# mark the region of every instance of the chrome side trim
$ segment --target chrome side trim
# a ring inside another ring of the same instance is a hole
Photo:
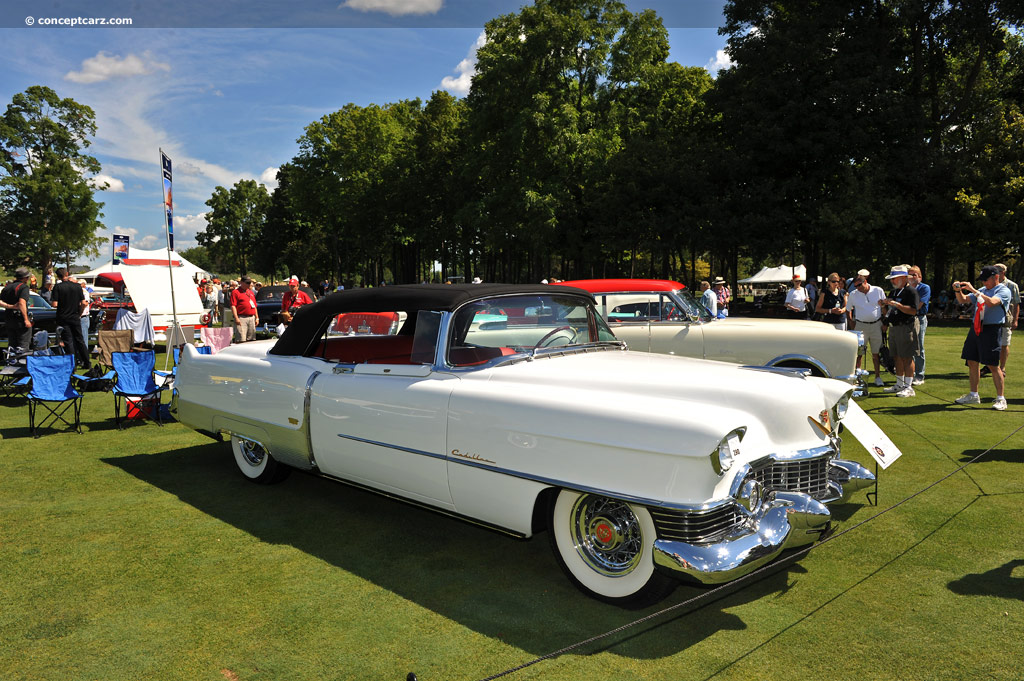
[[[446,455],[406,447],[398,445],[389,444],[381,442],[350,435],[339,433],[338,437],[349,440],[377,446],[389,449],[405,452],[437,459],[447,459]]]
[[[303,416],[304,420],[303,427],[305,433],[308,456],[310,463],[314,470],[319,470],[315,459],[315,455],[312,444],[311,433],[311,423],[310,416],[312,387],[315,380],[322,373],[315,370],[307,380],[304,392],[303,409]]]
[[[499,474],[583,493],[595,494],[640,505],[682,511],[707,511],[728,504],[734,504],[736,499],[730,498],[695,504],[665,502],[661,500],[627,494],[602,488],[591,487],[573,482],[526,473],[474,460],[455,457],[382,442],[339,433],[337,437],[437,459],[445,459],[448,463],[478,468]]]
[[[811,370],[806,368],[784,367],[780,367],[764,365],[740,365],[741,369],[760,371],[801,378],[808,376]]]

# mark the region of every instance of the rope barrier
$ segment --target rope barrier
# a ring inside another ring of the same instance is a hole
[[[779,569],[779,562],[773,562],[759,568],[733,581],[713,588],[689,599],[610,630],[533,659],[524,663],[484,678],[478,681],[492,681],[515,673],[544,661],[552,659],[600,640],[608,638],[621,632],[708,599],[727,590],[733,592],[753,584],[762,573]],[[795,551],[784,559],[783,563],[790,563],[802,558],[811,551],[817,549],[903,505],[961,472],[1024,429],[1023,423],[1000,440],[951,472],[896,503],[849,527],[828,536],[816,543]],[[418,681],[415,673],[410,673],[407,677],[407,681]]]

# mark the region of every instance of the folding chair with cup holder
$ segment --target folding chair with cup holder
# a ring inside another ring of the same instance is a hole
[[[154,380],[155,351],[144,352],[112,352],[111,356],[116,377],[113,390],[115,401],[115,419],[119,429],[123,427],[120,415],[120,406],[122,398],[125,403],[125,418],[129,417],[129,404],[133,403],[140,416],[151,419],[161,426],[160,398],[163,391],[170,386],[157,384]]]
[[[39,438],[38,429],[50,426],[55,426],[58,420],[75,428],[78,433],[82,433],[80,421],[82,394],[72,387],[71,381],[75,360],[74,355],[32,355],[26,358],[26,362],[31,388],[27,395],[29,408],[30,429],[34,437]],[[36,423],[36,412],[40,405],[49,413],[44,415],[39,424]],[[73,424],[63,416],[69,408],[73,408],[74,420]],[[52,408],[49,403],[56,403]]]

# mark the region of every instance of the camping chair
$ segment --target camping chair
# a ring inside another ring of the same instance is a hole
[[[158,425],[162,425],[160,413],[160,399],[162,391],[167,389],[168,385],[158,385],[154,380],[155,352],[147,351],[145,352],[115,352],[111,354],[114,369],[116,376],[113,392],[115,400],[115,419],[120,430],[121,426],[120,405],[122,398],[125,402],[125,417],[129,415],[129,401],[131,400],[141,416],[154,420]]]
[[[74,355],[57,355],[43,356],[33,355],[26,358],[31,386],[28,396],[30,428],[34,437],[39,438],[38,429],[48,425],[55,426],[58,420],[69,426],[73,426],[81,434],[80,418],[82,394],[72,387],[71,380],[75,359]],[[49,413],[43,416],[40,423],[36,425],[36,411],[40,405]],[[67,410],[73,407],[74,424],[63,417]],[[58,403],[52,408],[48,403]]]
[[[113,367],[111,355],[115,352],[128,352],[132,350],[133,332],[129,329],[124,330],[100,330],[98,333],[98,345],[100,353],[99,362],[107,367]]]

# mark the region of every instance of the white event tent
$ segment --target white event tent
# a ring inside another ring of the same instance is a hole
[[[129,253],[129,261],[138,264],[149,264],[167,266],[167,252],[166,248],[154,250],[146,250],[131,246]],[[181,271],[187,274],[189,278],[194,281],[197,275],[201,278],[212,278],[211,274],[206,272],[188,261],[175,251],[171,251],[171,260],[180,262]],[[84,279],[91,284],[100,273],[119,272],[130,265],[119,264],[115,265],[111,260],[87,272],[75,276],[79,279]]]
[[[742,284],[749,284],[755,286],[763,286],[780,283],[788,283],[792,281],[795,276],[799,276],[802,280],[806,280],[806,267],[803,265],[792,266],[786,265],[781,265],[777,267],[764,267],[758,272],[752,276],[744,279],[740,279],[737,283]]]

